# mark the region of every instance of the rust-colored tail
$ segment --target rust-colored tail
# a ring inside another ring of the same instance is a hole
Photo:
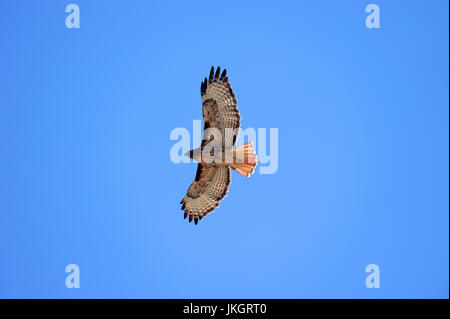
[[[236,147],[233,151],[233,163],[229,165],[232,168],[243,176],[248,177],[254,172],[254,170],[258,163],[257,160],[257,156],[254,150],[252,142]]]

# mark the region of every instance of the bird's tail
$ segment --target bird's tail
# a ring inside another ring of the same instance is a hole
[[[252,142],[236,147],[233,151],[233,163],[229,165],[232,168],[243,176],[248,177],[254,172],[254,170],[258,163],[257,160],[257,156],[254,150]]]

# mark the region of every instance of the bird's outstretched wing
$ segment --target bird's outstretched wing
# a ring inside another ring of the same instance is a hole
[[[189,221],[190,223],[194,218],[195,224],[209,213],[219,206],[219,202],[225,197],[228,191],[228,187],[231,182],[231,175],[229,167],[220,165],[199,163],[195,179],[188,189],[187,193],[180,203],[183,207],[181,209],[185,211],[184,218],[189,217]]]
[[[209,78],[205,78],[201,85],[201,96],[203,107],[204,129],[203,135],[202,148],[211,142],[223,149],[231,148],[235,145],[239,131],[240,123],[241,119],[236,105],[237,101],[226,76],[226,69],[221,74],[219,66],[215,72],[212,66],[210,73]],[[189,217],[189,222],[194,220],[195,224],[209,213],[219,206],[219,202],[226,196],[231,180],[230,168],[226,166],[213,164],[199,163],[195,179],[188,189],[187,193],[181,202],[185,218]],[[220,134],[221,144],[217,145],[217,140],[208,135],[207,128],[217,129]]]
[[[212,66],[210,72],[209,79],[205,78],[201,85],[201,96],[203,107],[204,131],[203,140],[209,139],[205,134],[205,130],[209,128],[215,128],[219,130],[221,135],[222,149],[232,148],[235,145],[239,131],[241,117],[237,108],[237,101],[233,92],[230,84],[226,75],[226,68],[221,75],[219,66],[214,73],[214,66]]]

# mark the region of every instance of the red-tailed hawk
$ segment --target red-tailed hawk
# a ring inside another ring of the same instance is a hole
[[[195,178],[181,202],[185,220],[189,216],[189,222],[195,221],[195,224],[218,206],[220,201],[226,196],[231,180],[230,167],[245,177],[249,177],[257,165],[257,158],[251,142],[233,149],[238,136],[241,118],[236,106],[237,101],[226,76],[226,69],[221,74],[219,66],[215,72],[212,66],[208,80],[207,77],[201,84],[201,96],[203,107],[204,128],[202,142],[200,147],[189,151],[185,155],[197,161],[198,165]]]

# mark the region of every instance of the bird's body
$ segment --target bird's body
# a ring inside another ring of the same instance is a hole
[[[214,67],[211,67],[209,79],[205,78],[201,85],[201,94],[203,107],[204,129],[202,142],[199,148],[190,151],[185,154],[198,162],[196,177],[181,202],[185,218],[189,217],[189,222],[194,220],[195,224],[218,206],[220,201],[226,196],[231,180],[230,167],[247,178],[252,173],[257,164],[257,157],[253,149],[251,142],[233,149],[238,136],[241,118],[236,106],[237,101],[226,76],[226,69],[221,75],[219,66],[214,74]]]

